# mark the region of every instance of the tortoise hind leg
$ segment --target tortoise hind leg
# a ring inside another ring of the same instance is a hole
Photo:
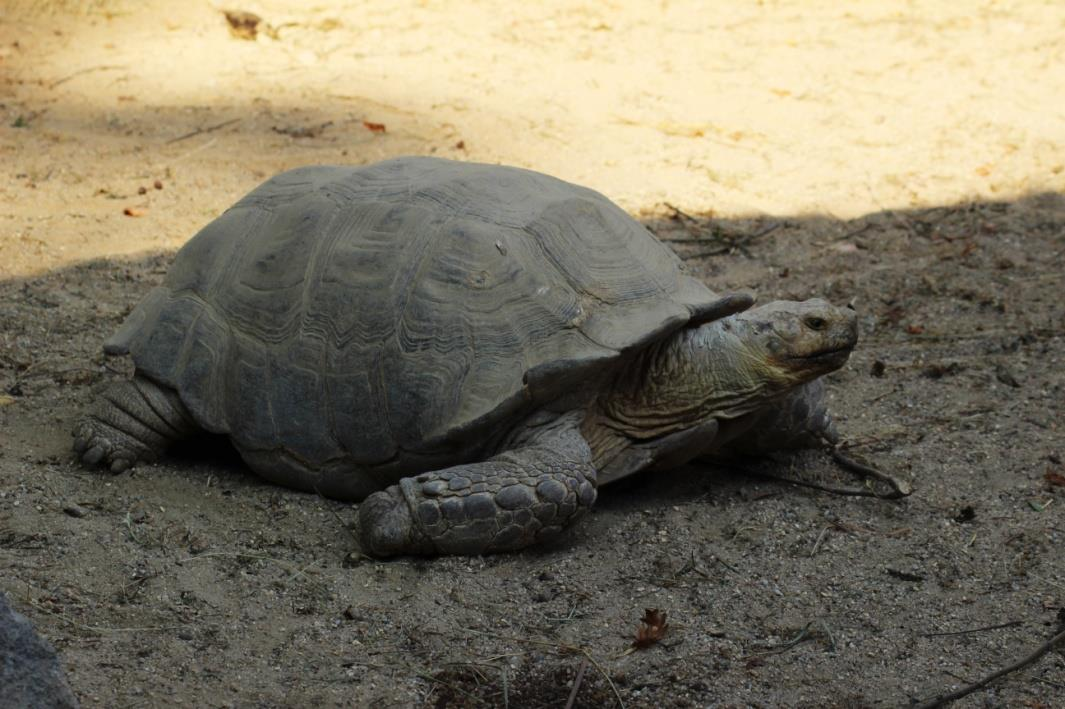
[[[142,376],[135,376],[132,380],[113,383],[100,393],[89,412],[80,419],[74,431],[74,450],[83,462],[90,465],[107,464],[113,472],[121,472],[141,461],[154,461],[172,443],[187,437],[198,429],[175,391],[160,386]]]
[[[497,456],[485,462],[465,464],[408,478],[368,497],[359,508],[359,538],[364,551],[377,557],[404,554],[463,554],[470,555],[519,549],[559,534],[589,510],[596,498],[596,473],[587,444],[575,429],[568,429],[561,434]]]

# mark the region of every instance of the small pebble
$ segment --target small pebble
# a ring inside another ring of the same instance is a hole
[[[87,512],[85,509],[77,505],[71,505],[63,507],[63,512],[72,517],[77,518],[81,518],[85,516]]]

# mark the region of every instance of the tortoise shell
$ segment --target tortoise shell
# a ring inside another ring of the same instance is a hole
[[[179,251],[163,284],[146,296],[104,348],[111,354],[131,354],[139,373],[176,390],[198,424],[208,431],[227,434],[256,471],[283,482],[309,488],[311,481],[285,479],[292,472],[330,471],[371,478],[331,494],[358,498],[402,475],[475,457],[486,440],[540,408],[612,370],[625,355],[689,323],[704,321],[743,308],[683,274],[680,260],[640,224],[599,193],[530,170],[429,158],[399,158],[364,167],[322,166],[296,169],[274,176],[205,227]]]

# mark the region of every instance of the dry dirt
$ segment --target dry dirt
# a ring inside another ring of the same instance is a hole
[[[253,41],[232,36],[221,12],[207,3],[5,2],[0,19],[0,587],[57,647],[84,706],[564,706],[576,683],[575,706],[901,706],[960,687],[1024,655],[1057,631],[1065,601],[1065,372],[1065,7],[1056,2],[910,3],[682,3],[472,2],[248,3],[265,20]],[[766,474],[856,486],[820,453],[646,476],[603,489],[595,512],[563,544],[514,555],[375,563],[351,555],[353,507],[262,484],[222,445],[209,444],[117,477],[85,470],[71,461],[69,429],[97,385],[121,374],[126,363],[104,360],[99,343],[162,275],[174,250],[235,199],[277,170],[310,163],[364,163],[408,152],[523,165],[596,187],[641,218],[715,288],[755,288],[763,299],[821,295],[860,309],[863,340],[848,366],[830,379],[833,407],[853,451],[912,483],[916,492],[902,502],[836,495],[769,479]],[[1057,651],[959,702],[960,706],[1065,706],[1065,657]],[[669,630],[653,647],[627,653],[645,607],[668,611]]]

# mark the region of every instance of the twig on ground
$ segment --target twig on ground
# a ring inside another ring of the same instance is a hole
[[[490,705],[486,701],[454,684],[427,673],[415,673],[415,676],[434,684],[439,684],[459,694],[463,695],[467,698],[474,701],[478,705]]]
[[[308,571],[312,573],[319,573],[318,569],[308,569],[314,561],[301,568],[297,568],[293,565],[281,559],[264,555],[234,552],[220,552],[205,552],[174,560],[179,565],[212,557],[221,558],[233,558],[272,562],[291,574],[290,580],[302,575],[308,575]]]
[[[333,121],[327,121],[317,125],[300,127],[279,127],[275,126],[271,129],[277,133],[285,135],[294,138],[311,138],[318,137],[327,128],[333,125]]]
[[[874,226],[873,222],[868,222],[868,221],[861,226],[844,233],[831,239],[831,241],[841,241],[860,235]]]
[[[662,241],[667,243],[690,244],[714,241],[719,242],[722,246],[710,250],[682,255],[682,259],[686,260],[702,258],[727,253],[738,250],[749,256],[745,248],[756,240],[776,230],[785,224],[781,221],[773,222],[757,231],[746,234],[729,234],[713,224],[701,225],[700,220],[666,201],[663,205],[674,212],[673,219],[681,221],[690,236],[685,238],[658,237]]]
[[[935,709],[953,702],[981,689],[998,679],[1006,675],[1023,669],[1033,664],[1065,640],[1065,629],[1059,628],[1059,632],[1022,659],[1016,662],[956,691],[942,695],[915,705],[913,709]]]
[[[172,144],[203,134],[209,133],[239,122],[241,118],[233,118],[210,126],[198,128],[190,132],[166,141],[166,144]]]
[[[793,648],[805,641],[814,639],[818,636],[809,632],[811,627],[815,621],[809,621],[792,640],[776,645],[764,651],[746,655],[743,659],[749,659],[780,654]],[[831,648],[836,646],[831,634],[822,622],[822,633],[827,639]]]
[[[574,680],[572,690],[565,705],[564,709],[572,709],[578,692],[579,691],[588,662],[586,658],[582,658],[581,662]]]
[[[124,585],[119,592],[119,596],[127,602],[133,599],[137,593],[139,593],[142,587],[146,582],[159,576],[159,573],[151,573],[134,579],[129,583]]]
[[[784,226],[784,222],[777,221],[779,222],[774,222],[760,230],[743,238],[745,242],[746,242],[763,237]]]
[[[71,73],[61,78],[50,83],[47,88],[53,89],[66,82],[72,79],[82,75],[98,71],[119,70],[127,67],[120,65],[99,65],[82,69]]]
[[[729,563],[719,556],[714,554],[712,558],[716,562],[720,564],[730,571],[734,573],[739,573],[738,569],[734,566]]]
[[[744,236],[735,237],[727,236],[720,240],[725,242],[724,246],[714,249],[688,254],[681,256],[682,260],[689,260],[725,254],[737,250],[741,251],[745,255],[750,256],[746,247],[756,240],[770,233],[783,226],[783,222],[775,222],[755,233]]]
[[[194,155],[207,149],[217,142],[217,138],[212,138],[189,150],[175,158],[169,163],[172,166]]]
[[[98,634],[113,633],[142,632],[164,631],[177,630],[189,627],[186,625],[154,626],[122,627],[106,627],[83,624],[66,617],[63,613],[49,609],[27,598],[28,603],[36,609],[57,619],[75,628]]]
[[[615,684],[600,663],[592,656],[588,650],[582,647],[555,642],[501,635],[467,628],[465,631],[501,640],[526,643],[553,648],[560,652],[583,655],[587,660],[599,673],[606,681],[610,687],[620,708],[625,709],[625,704]]]
[[[696,218],[670,203],[668,202],[663,202],[663,205],[674,212],[674,218],[678,218],[693,222],[698,222]]]
[[[832,525],[827,525],[821,532],[818,537],[810,554],[811,557],[816,556],[817,553],[823,541],[832,527]]]
[[[810,488],[843,496],[851,496],[885,498],[885,496],[872,490],[864,489],[857,489],[839,488],[801,480],[775,475],[761,471],[755,470],[742,470],[734,469],[735,472],[751,475],[771,480],[792,484],[798,486]]]
[[[840,452],[838,444],[831,448],[832,459],[841,467],[861,476],[883,482],[892,488],[892,492],[888,494],[875,494],[875,496],[887,499],[898,499],[912,494],[912,489],[906,481],[897,479],[866,464],[853,459]]]
[[[681,256],[681,260],[691,260],[726,254],[734,250],[733,246],[730,245],[706,251],[697,252],[692,254],[686,254]]]
[[[921,637],[940,637],[964,635],[992,630],[1018,626],[1022,624],[1022,621],[1011,621],[1005,623],[982,627],[959,631],[944,632],[926,633]]]
[[[1058,689],[1065,690],[1065,684],[1062,684],[1048,680],[1042,677],[1034,677],[1035,680],[1042,683]]]
[[[678,577],[693,571],[705,579],[711,578],[709,574],[697,564],[695,557],[695,552],[693,548],[690,552],[690,558],[678,571],[674,573],[674,580]]]
[[[661,238],[661,241],[679,243],[698,243],[710,241],[724,242],[728,240],[721,230],[713,227],[707,228],[699,224],[699,220],[683,211],[677,207],[667,202],[663,205],[675,212],[671,218],[682,223],[689,236],[685,239]]]

